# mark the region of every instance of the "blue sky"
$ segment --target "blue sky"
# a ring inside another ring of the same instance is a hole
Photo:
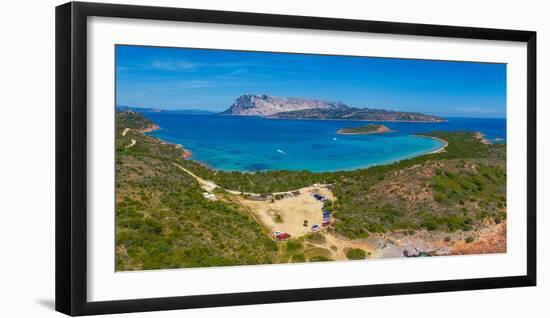
[[[117,104],[141,107],[153,107],[167,109],[198,109],[221,111],[229,107],[238,96],[248,93],[288,97],[313,98],[343,102],[350,106],[419,112],[452,117],[505,117],[506,101],[506,64],[498,64],[338,56],[233,51],[129,46],[116,46],[116,56]]]

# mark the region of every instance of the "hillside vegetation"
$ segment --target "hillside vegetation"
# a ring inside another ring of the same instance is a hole
[[[148,269],[194,267],[272,263],[276,254],[277,246],[258,223],[236,205],[210,201],[203,198],[201,189],[192,177],[173,166],[171,162],[187,162],[181,156],[181,149],[144,135],[138,131],[130,130],[123,138],[122,133],[125,128],[142,129],[142,125],[150,125],[142,116],[129,113],[117,113],[116,144],[116,271]],[[126,148],[132,139],[137,140],[135,146]]]
[[[292,243],[275,243],[256,221],[239,206],[228,201],[210,201],[203,198],[201,189],[193,178],[171,163],[176,163],[205,179],[210,180],[224,188],[240,191],[266,193],[292,190],[318,183],[331,183],[336,200],[325,203],[325,208],[331,210],[335,219],[334,228],[336,234],[351,239],[368,237],[370,233],[403,230],[413,232],[420,229],[445,232],[470,231],[488,221],[498,223],[506,218],[506,187],[505,144],[491,145],[483,144],[470,132],[433,132],[425,135],[445,139],[449,143],[444,152],[429,154],[391,164],[352,171],[317,173],[305,171],[274,171],[250,173],[214,171],[192,160],[185,160],[181,148],[144,135],[141,130],[154,124],[136,113],[117,113],[116,148],[116,218],[117,270],[127,270],[210,266],[329,260],[327,251],[311,246],[299,239]],[[357,251],[350,253],[350,258],[361,258],[362,254]],[[132,129],[123,137],[124,128]],[[133,138],[137,142],[127,149]]]
[[[125,128],[132,129],[138,131],[148,130],[158,126],[140,114],[131,110],[123,112],[117,112],[115,117],[116,131],[120,130],[120,137],[122,133]]]

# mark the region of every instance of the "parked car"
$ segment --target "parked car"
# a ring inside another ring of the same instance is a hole
[[[314,224],[311,228],[312,231],[316,231],[320,230],[320,226],[316,224]]]
[[[324,227],[328,226],[332,223],[329,221],[323,221],[321,225]]]
[[[313,195],[313,196],[316,200],[324,202],[328,201],[329,200],[325,197],[317,193],[316,193],[314,194]]]
[[[277,235],[277,240],[282,241],[290,238],[292,236],[289,234],[284,232]]]
[[[277,236],[276,237],[282,233],[281,231],[276,231],[272,233],[275,235],[273,236]]]

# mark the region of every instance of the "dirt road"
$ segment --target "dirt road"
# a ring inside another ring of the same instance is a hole
[[[127,149],[132,147],[136,144],[136,140],[135,139],[131,139],[131,143],[125,147]]]
[[[211,192],[220,186],[217,185],[213,182],[203,179],[200,177],[196,175],[187,169],[178,164],[174,163],[173,164],[173,165],[184,171],[189,174],[196,179],[201,187],[202,188],[207,191]]]

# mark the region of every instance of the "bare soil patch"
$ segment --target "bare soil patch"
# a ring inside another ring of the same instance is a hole
[[[289,233],[293,237],[300,237],[311,232],[311,226],[315,224],[321,225],[322,221],[322,213],[323,203],[315,199],[311,194],[317,192],[334,201],[334,197],[331,191],[325,188],[306,187],[298,190],[300,194],[291,196],[278,200],[255,201],[239,196],[238,201],[259,219],[262,224],[272,232],[277,231]],[[304,226],[304,220],[307,220],[307,226]]]

